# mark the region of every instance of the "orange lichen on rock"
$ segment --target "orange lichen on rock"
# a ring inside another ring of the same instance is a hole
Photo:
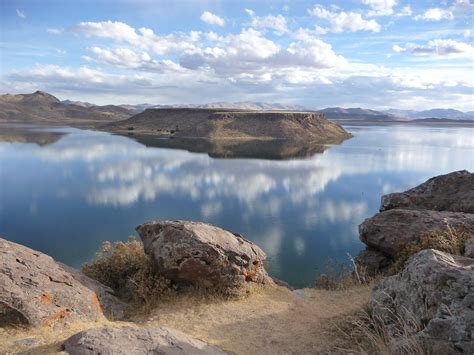
[[[102,314],[103,312],[102,308],[96,293],[94,292],[93,291],[91,298],[91,302],[94,308],[98,312]]]
[[[50,305],[53,303],[53,296],[51,294],[47,293],[40,295],[40,301],[45,304]]]
[[[49,327],[54,324],[57,320],[61,319],[66,318],[69,316],[69,312],[65,309],[62,309],[52,314],[45,319],[43,320],[42,325],[45,327]]]

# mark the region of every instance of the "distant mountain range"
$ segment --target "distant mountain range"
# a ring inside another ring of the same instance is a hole
[[[452,109],[433,109],[420,111],[408,110],[402,110],[392,109],[390,110],[382,111],[388,114],[409,119],[424,119],[429,118],[442,119],[465,120],[474,120],[474,111],[464,112],[458,110]]]
[[[67,100],[61,101],[53,95],[40,91],[30,94],[6,95],[0,95],[0,121],[29,122],[37,122],[102,121],[107,122],[125,119],[131,116],[142,112],[149,108],[167,108],[222,109],[259,111],[264,110],[270,111],[277,110],[298,112],[299,111],[314,111],[324,113],[327,118],[342,122],[398,122],[430,119],[434,122],[441,119],[455,120],[459,121],[464,120],[474,121],[474,111],[464,112],[453,109],[433,109],[420,111],[395,109],[380,111],[361,108],[351,108],[331,107],[319,110],[312,110],[299,105],[255,102],[248,101],[242,102],[219,102],[204,104],[183,104],[161,105],[144,104],[132,105],[107,105],[101,106],[85,102]]]
[[[353,121],[361,120],[382,121],[402,121],[431,118],[440,119],[467,120],[474,120],[474,111],[464,112],[453,109],[434,109],[419,111],[412,110],[392,109],[379,111],[361,108],[353,108],[331,107],[318,110],[310,109],[304,106],[287,104],[244,101],[245,102],[219,102],[204,104],[180,104],[158,105],[149,104],[127,105],[118,105],[121,107],[134,112],[139,113],[149,108],[185,108],[218,109],[266,110],[303,111],[315,111],[323,113],[329,118],[337,120],[342,120],[349,119]],[[64,103],[69,103],[86,107],[95,106],[89,103],[65,100]]]

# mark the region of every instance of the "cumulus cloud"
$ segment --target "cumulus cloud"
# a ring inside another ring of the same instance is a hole
[[[140,28],[137,30],[127,24],[121,22],[103,21],[101,22],[82,22],[69,30],[72,32],[81,33],[87,36],[91,36],[111,39],[116,42],[129,44],[149,51],[155,54],[160,55],[185,52],[192,52],[197,50],[200,37],[200,33],[193,31],[187,34],[171,34],[162,36],[154,34],[154,31],[148,28]]]
[[[452,20],[454,17],[453,13],[451,9],[434,8],[430,8],[423,13],[414,17],[415,20],[437,21],[444,20],[442,19]]]
[[[319,5],[315,5],[313,8],[308,10],[309,14],[313,16],[327,21],[330,25],[330,31],[337,33],[347,31],[353,32],[358,31],[365,31],[380,32],[381,26],[373,19],[367,20],[363,18],[361,14],[356,12],[345,12],[343,11],[337,12],[329,10]]]
[[[363,4],[367,5],[373,10],[368,12],[367,16],[378,16],[391,15],[393,12],[393,7],[397,5],[398,1],[396,0],[361,0]]]
[[[280,15],[275,16],[271,15],[260,17],[255,15],[253,11],[246,9],[247,13],[252,17],[251,26],[256,29],[271,29],[274,33],[278,35],[282,35],[289,32],[286,19],[284,16]]]
[[[147,71],[169,72],[176,71],[183,71],[184,69],[178,64],[170,60],[165,59],[160,61],[152,59],[148,53],[143,51],[137,52],[128,48],[121,48],[109,49],[97,47],[93,47],[89,50],[95,54],[97,59],[99,62],[130,69],[139,69]]]
[[[222,18],[208,11],[204,11],[201,16],[200,19],[204,22],[208,24],[214,25],[221,26],[221,27],[225,25],[225,20]]]

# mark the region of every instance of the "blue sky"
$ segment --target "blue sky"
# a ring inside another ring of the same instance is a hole
[[[303,105],[309,108],[336,106],[376,108],[423,109],[439,107],[450,107],[467,111],[474,110],[474,88],[473,5],[467,0],[431,1],[397,0],[296,1],[226,1],[222,0],[110,1],[32,1],[0,0],[1,6],[1,92],[18,93],[44,90],[61,98],[93,102],[98,104],[115,103],[202,103],[222,101],[261,101]]]

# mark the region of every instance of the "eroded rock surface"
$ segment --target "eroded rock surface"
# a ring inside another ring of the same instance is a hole
[[[153,257],[159,270],[165,277],[178,284],[186,284],[224,289],[231,288],[238,289],[250,282],[265,283],[270,280],[263,266],[266,255],[258,246],[247,240],[242,236],[205,223],[182,221],[152,221],[136,227],[144,245],[145,252]]]
[[[419,241],[423,235],[438,231],[447,231],[447,225],[454,229],[461,229],[474,231],[474,214],[439,211],[423,210],[414,210],[394,209],[379,213],[370,218],[366,219],[359,227],[360,240],[373,249],[381,252],[391,258],[397,257],[400,253],[409,243]]]
[[[42,253],[0,238],[0,324],[21,323],[34,327],[41,326],[53,326],[58,327],[73,321],[94,322],[105,318],[96,292],[79,281],[52,258]]]
[[[434,177],[416,187],[401,193],[394,193],[383,196],[382,198],[380,210],[383,211],[396,208],[407,209],[447,211],[457,212],[474,213],[474,174],[464,170]]]
[[[127,327],[123,328],[97,328],[84,331],[74,335],[67,340],[64,345],[65,353],[71,355],[113,355],[117,354],[130,355],[153,354],[168,355],[189,354],[193,355],[208,354],[213,354],[217,355],[226,354],[222,350],[214,346],[209,345],[188,335],[178,331],[167,328],[158,327],[152,328],[136,328]]]
[[[406,339],[397,336],[397,330],[400,326],[397,316],[410,326],[412,332],[421,343],[426,353],[435,354],[474,353],[474,341],[473,337],[474,321],[474,259],[461,256],[455,256],[431,249],[421,251],[412,257],[406,267],[400,274],[386,278],[374,288],[369,303],[369,307],[373,314],[386,323],[391,334],[394,338],[392,345],[394,353],[399,353]]]

